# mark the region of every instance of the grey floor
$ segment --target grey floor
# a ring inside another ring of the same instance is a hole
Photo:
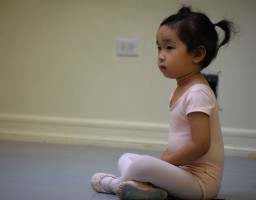
[[[134,152],[156,156],[160,155],[161,151],[145,150],[138,150],[132,149],[97,147],[82,145],[64,145],[56,144],[34,143],[16,142],[0,141],[0,199],[3,200],[117,200],[117,196],[95,193],[90,187],[89,180],[92,174],[96,172],[105,172],[118,174],[116,163],[121,154],[128,152]],[[256,159],[232,157],[226,157],[226,163],[222,187],[218,198],[229,200],[251,200],[256,199]]]

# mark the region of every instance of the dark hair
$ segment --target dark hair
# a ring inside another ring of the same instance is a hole
[[[223,20],[215,24],[213,24],[210,20],[205,14],[198,12],[192,12],[190,7],[183,6],[178,12],[178,13],[170,16],[163,21],[159,26],[168,25],[171,29],[176,30],[179,37],[181,41],[185,43],[189,52],[196,51],[200,48],[204,47],[206,50],[206,57],[202,60],[200,64],[203,69],[208,66],[217,55],[219,48],[229,42],[231,37],[232,33],[236,33],[236,31],[233,23],[227,20]],[[216,30],[216,25],[223,30],[225,35],[223,41],[219,42],[219,38],[218,34]]]

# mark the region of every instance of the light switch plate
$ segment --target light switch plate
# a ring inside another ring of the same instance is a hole
[[[139,39],[137,38],[123,38],[119,37],[121,38],[116,38],[116,55],[119,56],[139,56]]]

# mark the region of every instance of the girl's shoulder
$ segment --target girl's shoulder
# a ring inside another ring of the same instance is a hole
[[[191,103],[197,105],[201,105],[206,103],[206,105],[209,104],[215,105],[217,101],[216,98],[216,97],[213,91],[210,87],[210,86],[203,84],[195,84],[188,89],[183,96],[183,101],[187,103]]]
[[[170,97],[169,108],[169,109],[173,108],[177,106],[177,104],[181,103],[182,106],[185,102],[192,100],[198,103],[205,100],[206,99],[210,100],[213,103],[217,102],[216,101],[215,95],[211,88],[208,86],[204,84],[199,83],[193,85],[188,88],[180,95],[175,96],[173,93]]]
[[[198,83],[200,84],[195,84],[188,88],[186,92],[185,93],[185,94],[194,93],[196,94],[202,92],[209,96],[210,98],[214,99],[216,98],[214,93],[210,86],[203,84]]]
[[[182,104],[184,107],[186,114],[188,114],[192,112],[203,112],[209,115],[209,117],[216,106],[216,98],[214,93],[210,87],[204,84],[195,84],[188,89],[186,93],[183,97]]]

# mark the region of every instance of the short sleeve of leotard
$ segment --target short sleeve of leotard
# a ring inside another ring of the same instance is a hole
[[[206,90],[199,88],[195,88],[188,92],[185,99],[185,109],[186,115],[193,112],[202,112],[207,114],[210,116],[215,106],[215,101],[216,103],[215,97],[212,91],[210,90]]]

